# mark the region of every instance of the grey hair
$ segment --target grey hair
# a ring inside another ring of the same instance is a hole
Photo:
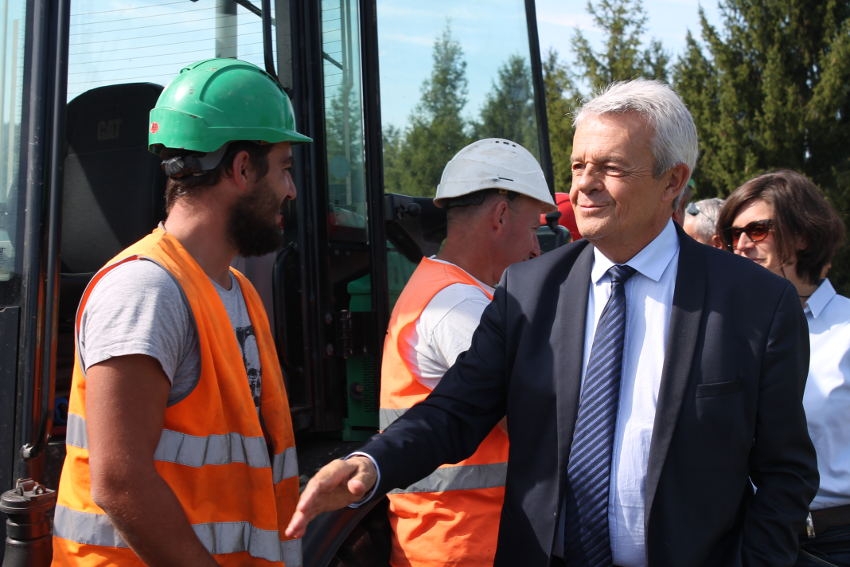
[[[598,115],[634,112],[641,116],[655,132],[652,144],[652,152],[656,162],[654,174],[658,176],[672,167],[681,164],[687,165],[692,175],[698,156],[698,140],[696,128],[691,114],[679,96],[669,85],[656,80],[636,79],[628,81],[616,82],[611,84],[577,110],[573,123],[576,128],[590,115]]]
[[[716,224],[719,214],[720,209],[725,201],[720,198],[708,198],[691,203],[686,210],[686,214],[694,218],[694,228],[697,234],[706,242],[710,242],[712,237],[716,234]]]

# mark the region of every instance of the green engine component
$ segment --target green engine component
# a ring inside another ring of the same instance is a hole
[[[377,357],[367,354],[357,354],[346,359],[347,416],[344,420],[342,437],[344,441],[358,441],[367,439],[378,430],[379,385],[378,380],[380,360],[380,352]],[[416,266],[396,250],[390,249],[388,253],[388,281],[390,309],[394,306],[399,295]],[[371,291],[371,278],[367,275],[350,282],[347,287],[350,297],[349,308],[351,312],[372,312]]]

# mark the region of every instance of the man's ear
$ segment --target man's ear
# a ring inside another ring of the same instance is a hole
[[[499,198],[501,199],[494,199],[494,203],[490,209],[490,214],[491,224],[494,230],[499,230],[505,227],[505,225],[509,211],[509,204],[507,200]]]
[[[713,247],[720,249],[725,249],[725,246],[722,239],[717,234],[713,234],[711,238],[711,243]]]
[[[233,158],[231,165],[231,177],[234,183],[241,189],[247,186],[247,184],[253,174],[253,166],[248,152],[244,150],[236,153]]]
[[[666,173],[667,181],[667,185],[665,189],[665,195],[671,203],[683,192],[690,177],[691,172],[687,165],[680,163],[670,168]]]

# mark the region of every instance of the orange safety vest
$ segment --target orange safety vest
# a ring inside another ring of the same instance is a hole
[[[186,296],[198,331],[201,376],[195,388],[183,399],[165,409],[162,434],[154,456],[157,471],[174,492],[197,536],[221,566],[279,566],[296,567],[301,565],[301,541],[288,539],[283,533],[298,500],[299,482],[291,417],[279,362],[263,305],[251,283],[236,270],[231,270],[238,280],[256,336],[262,372],[261,412],[263,427],[257,414],[238,343],[226,312],[209,277],[174,237],[159,229],[123,251],[97,273],[83,295],[76,317],[77,329],[85,304],[94,286],[111,269],[122,262],[145,258],[157,262],[173,276]],[[60,480],[54,522],[53,565],[143,565],[129,548],[102,509],[91,498],[86,433],[85,376],[76,357],[70,397],[66,442],[67,453]]]
[[[508,453],[508,437],[498,425],[490,433],[471,457],[454,465],[444,465],[430,475],[406,489],[389,493],[389,518],[393,533],[392,539],[391,562],[392,567],[423,566],[491,566],[495,555],[500,515],[504,498],[504,487]],[[492,300],[492,294],[466,272],[457,266],[424,258],[414,272],[398,299],[390,320],[383,352],[380,400],[380,425],[382,430],[412,406],[426,397],[431,391],[418,380],[415,372],[402,357],[401,353],[410,348],[407,340],[415,331],[416,323],[424,309],[437,293],[450,285],[458,283],[477,286]]]

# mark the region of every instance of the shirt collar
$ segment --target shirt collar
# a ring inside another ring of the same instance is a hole
[[[837,293],[829,280],[825,277],[815,291],[808,299],[806,303],[805,310],[811,313],[814,318],[820,316],[826,308],[828,304],[837,294]]]
[[[679,241],[674,224],[671,218],[659,235],[625,263],[644,276],[658,282],[669,265],[679,250]],[[598,285],[603,277],[614,263],[600,252],[598,248],[594,248],[594,262],[591,272],[591,281]]]

